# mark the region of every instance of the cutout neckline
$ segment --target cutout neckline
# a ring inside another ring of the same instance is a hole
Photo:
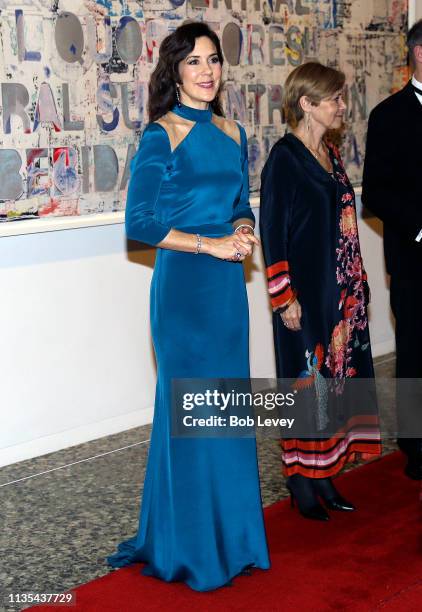
[[[213,113],[210,108],[206,109],[198,109],[182,104],[180,106],[176,104],[172,109],[172,112],[181,117],[191,121],[198,122],[207,122],[211,121]]]

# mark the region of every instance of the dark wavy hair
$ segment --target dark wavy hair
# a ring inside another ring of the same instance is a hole
[[[178,67],[180,62],[188,56],[194,48],[196,39],[205,36],[211,40],[216,48],[216,52],[222,65],[224,60],[219,39],[216,33],[204,22],[188,22],[180,26],[162,41],[159,51],[159,60],[151,76],[149,84],[149,98],[148,105],[149,121],[152,122],[160,118],[173,108],[177,101],[176,94],[176,83],[181,83]],[[215,114],[223,116],[223,112],[220,97],[221,84],[217,94],[210,106]]]

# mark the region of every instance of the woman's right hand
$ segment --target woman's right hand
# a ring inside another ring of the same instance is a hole
[[[219,259],[228,260],[235,262],[242,261],[248,256],[252,255],[253,245],[255,244],[259,244],[259,240],[252,234],[243,234],[241,240],[237,233],[233,233],[233,234],[219,238],[206,238],[203,250],[202,251]],[[240,258],[235,254],[240,253]]]
[[[292,331],[297,331],[301,330],[301,326],[300,322],[302,315],[302,311],[301,306],[297,298],[284,312],[280,313],[281,318],[286,328]]]

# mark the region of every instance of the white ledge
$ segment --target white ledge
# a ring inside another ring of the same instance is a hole
[[[92,227],[116,224],[123,224],[125,214],[123,210],[118,212],[113,212],[89,215],[62,217],[47,217],[43,218],[4,222],[0,223],[0,237],[4,237],[65,230]],[[259,207],[260,203],[259,195],[250,199],[251,208]],[[361,195],[362,187],[356,187],[355,190],[356,195]]]
[[[0,237],[14,236],[18,235],[48,232],[65,230],[124,223],[124,211],[87,215],[63,217],[48,217],[36,219],[13,221],[0,223]]]

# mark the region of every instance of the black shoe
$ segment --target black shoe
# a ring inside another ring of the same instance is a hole
[[[326,507],[331,510],[340,511],[355,511],[356,507],[350,502],[345,499],[340,495],[336,497],[328,500],[324,500]]]
[[[413,480],[422,480],[422,464],[419,462],[415,462],[409,459],[407,464],[404,470],[405,475],[412,479]]]
[[[325,521],[329,520],[329,516],[325,509],[318,501],[313,491],[310,479],[304,477],[300,475],[294,475],[293,477],[289,477],[286,487],[290,493],[291,507],[294,507],[294,502],[296,499],[300,514],[305,518],[315,520]]]
[[[400,450],[407,455],[413,454],[415,451],[415,440],[410,438],[397,438],[397,444]]]
[[[322,479],[314,479],[312,484],[316,493],[324,502],[327,508],[331,510],[348,512],[356,510],[356,507],[350,502],[343,498],[334,486],[330,478],[326,478]]]

